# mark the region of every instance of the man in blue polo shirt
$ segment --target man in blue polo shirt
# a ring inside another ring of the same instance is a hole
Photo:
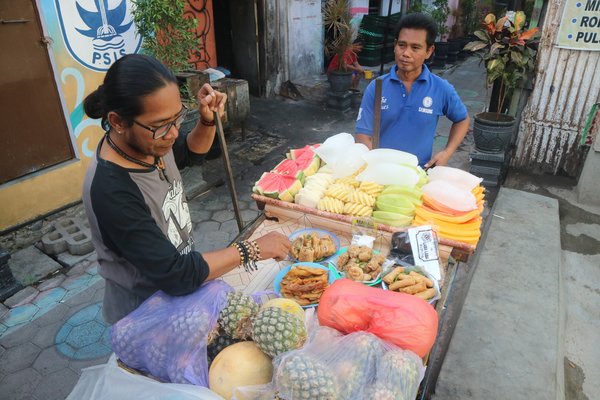
[[[424,62],[434,52],[434,42],[437,35],[437,26],[430,16],[417,13],[407,15],[401,19],[396,27],[397,37],[394,50],[396,64],[389,73],[381,77],[382,83],[381,115],[380,122],[380,147],[402,150],[417,155],[420,166],[446,165],[468,132],[469,120],[467,110],[453,87],[445,80],[431,73]],[[369,84],[365,91],[359,111],[356,126],[356,140],[371,148],[374,117],[375,80]],[[444,115],[453,122],[446,147],[441,151],[432,156],[432,150],[437,123],[440,115]]]

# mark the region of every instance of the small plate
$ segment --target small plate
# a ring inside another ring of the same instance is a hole
[[[315,268],[319,268],[328,271],[328,284],[331,285],[335,280],[339,279],[337,272],[330,267],[326,267],[322,265],[317,263],[303,262],[293,264],[289,265],[281,270],[277,274],[274,279],[273,284],[274,291],[280,296],[284,298],[281,294],[281,281],[287,274],[291,269],[297,266],[305,266]],[[306,308],[316,307],[319,303],[314,303],[307,305],[301,307]]]
[[[331,237],[336,249],[336,253],[328,257],[313,261],[316,263],[328,261],[335,256],[340,248],[340,241],[338,237],[334,234],[328,231],[322,229],[316,228],[306,228],[293,232],[289,237],[290,242],[292,242],[298,237],[306,234],[315,233],[320,237],[327,235]],[[293,257],[290,252],[289,258],[294,262],[301,262]]]
[[[346,276],[345,272],[341,271],[337,268],[337,263],[339,256],[347,252],[348,247],[342,247],[329,261],[330,267],[334,269],[336,274],[340,278],[345,278]],[[375,280],[367,281],[356,281],[364,284],[368,286],[375,286],[381,282],[382,275],[385,265],[385,261],[382,267],[382,271]],[[377,250],[373,250],[373,254],[378,254],[381,252]]]

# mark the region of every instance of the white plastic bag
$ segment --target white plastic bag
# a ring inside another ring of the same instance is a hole
[[[451,209],[461,212],[465,212],[477,209],[476,199],[473,193],[463,187],[458,186],[441,180],[437,180],[428,183],[422,187],[423,193],[433,198],[433,199]]]
[[[171,400],[224,400],[219,395],[206,388],[188,384],[162,383],[147,377],[131,373],[117,366],[116,357],[113,353],[106,364],[91,367],[83,369],[82,375],[74,388],[65,400]]]
[[[442,180],[454,184],[470,191],[477,187],[482,182],[483,178],[480,178],[465,171],[455,168],[444,166],[435,166],[427,171],[430,181]]]
[[[414,187],[420,179],[416,171],[413,167],[390,163],[379,163],[374,165],[368,164],[366,169],[357,176],[357,180],[373,182],[383,185],[395,185],[411,187]]]
[[[391,149],[379,148],[381,149],[374,149],[363,155],[362,158],[370,165],[374,165],[380,163],[384,163],[401,164],[413,166],[417,167],[418,163],[418,158],[413,154],[399,150]]]

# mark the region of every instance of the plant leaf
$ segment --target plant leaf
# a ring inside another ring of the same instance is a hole
[[[489,43],[489,37],[484,31],[478,30],[479,31],[475,31],[474,34],[476,36],[483,41],[487,43],[488,41]]]
[[[485,24],[496,23],[496,18],[494,14],[492,13],[488,13],[490,14],[487,14],[484,20],[484,22]]]
[[[517,51],[511,51],[511,60],[515,62],[520,65],[523,64],[524,59],[521,53]]]
[[[514,21],[514,25],[516,30],[518,31],[522,30],[525,23],[526,17],[525,13],[523,11],[519,11],[515,13]]]
[[[506,22],[508,18],[506,16],[499,19],[496,24],[496,31],[500,31],[503,29]]]
[[[536,35],[539,30],[539,29],[537,26],[536,28],[532,28],[524,32],[520,35],[519,34],[519,39],[524,40],[528,40],[532,38]]]
[[[493,44],[492,45],[490,49],[490,53],[493,55],[498,52],[499,52],[500,49],[504,48],[504,44],[497,42]]]
[[[480,41],[473,41],[464,46],[464,50],[471,51],[477,51],[486,47],[487,45],[487,43]]]

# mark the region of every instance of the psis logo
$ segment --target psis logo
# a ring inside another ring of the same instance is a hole
[[[424,97],[422,102],[423,106],[427,108],[431,107],[432,103],[432,98],[428,96],[427,96],[425,97]]]
[[[130,7],[131,2],[126,0],[55,0],[63,37],[67,48],[71,55],[80,63],[86,67],[96,71],[105,71],[117,60],[126,54],[137,52],[141,43],[141,39],[135,29],[132,19]]]

